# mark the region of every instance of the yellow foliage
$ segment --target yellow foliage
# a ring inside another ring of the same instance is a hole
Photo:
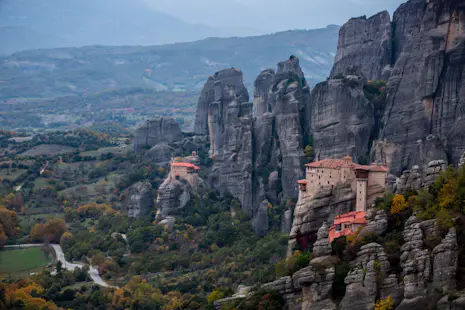
[[[408,207],[408,203],[406,201],[404,196],[400,194],[398,194],[393,198],[392,203],[391,209],[390,211],[391,215],[398,214],[402,212]]]
[[[223,298],[224,297],[224,293],[218,290],[213,290],[208,296],[208,301],[209,303],[213,303],[218,300]]]
[[[381,299],[377,301],[374,307],[374,310],[392,310],[394,309],[395,303],[392,297],[390,296],[389,296],[384,299]]]
[[[456,179],[452,179],[442,187],[439,193],[438,197],[439,201],[439,205],[442,207],[448,207],[452,205],[456,199],[456,193],[457,183]]]

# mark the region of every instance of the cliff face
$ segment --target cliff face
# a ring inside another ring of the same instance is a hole
[[[416,161],[418,152],[417,143],[430,135],[437,136],[448,158],[427,158],[427,162],[436,159],[448,159],[450,163],[457,164],[465,148],[465,140],[464,133],[465,125],[463,121],[465,100],[465,8],[460,1],[448,0],[444,1],[434,0],[432,1],[411,1],[400,7],[394,16],[395,37],[399,44],[396,48],[396,60],[389,80],[387,92],[387,104],[383,118],[384,127],[381,132],[380,137],[393,143],[397,149],[392,164],[393,171],[398,173],[414,164],[420,164]]]
[[[210,156],[215,160],[209,178],[210,187],[214,188],[223,193],[228,192],[241,201],[242,207],[252,215],[254,212],[252,194],[252,163],[253,159],[252,142],[253,121],[252,116],[252,103],[248,103],[249,97],[247,91],[243,83],[242,72],[238,69],[231,68],[218,72],[207,81],[202,91],[197,110],[195,128],[196,132],[201,134],[208,133],[210,141]]]
[[[331,77],[356,72],[361,72],[368,80],[382,80],[388,78],[392,55],[392,30],[390,17],[388,12],[384,11],[368,19],[364,17],[352,19],[348,22],[340,29],[339,36],[338,48],[334,66],[331,73]]]
[[[369,150],[369,140],[373,133],[375,122],[375,109],[373,103],[366,98],[363,88],[365,82],[361,77],[355,76],[345,76],[344,78],[338,79],[331,79],[325,82],[319,84],[312,90],[311,105],[311,122],[316,154],[320,159],[331,158],[341,158],[348,155],[352,156],[356,161],[367,157]]]
[[[292,56],[289,60],[280,62],[276,73],[270,69],[263,71],[257,78],[254,91],[255,117],[253,117],[252,104],[248,102],[249,97],[242,80],[242,72],[237,69],[229,69],[218,72],[207,81],[202,91],[197,111],[195,129],[198,134],[208,133],[210,141],[210,154],[214,162],[209,184],[221,192],[228,192],[241,201],[243,208],[254,216],[258,216],[257,212],[261,203],[266,200],[273,204],[277,204],[288,198],[297,198],[297,180],[303,175],[304,153],[303,155],[304,143],[310,132],[309,88],[299,64],[299,59]],[[256,231],[264,232],[263,227],[255,227]],[[263,220],[256,220],[255,223],[263,223]]]
[[[152,147],[160,143],[167,143],[169,144],[183,140],[183,134],[179,125],[174,119],[165,117],[156,117],[150,120],[149,120],[143,125],[137,128],[134,139],[133,144],[134,151],[138,151],[145,147]]]

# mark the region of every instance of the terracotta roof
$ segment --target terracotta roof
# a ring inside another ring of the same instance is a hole
[[[345,167],[350,167],[354,169],[358,169],[376,172],[386,172],[390,169],[384,166],[380,166],[374,163],[370,165],[359,165],[352,162],[348,165],[347,162],[351,157],[347,156],[342,159],[326,159],[319,161],[307,164],[304,166],[315,168],[326,168],[335,169]]]
[[[300,180],[299,179],[298,184],[306,184],[309,182],[306,180]]]
[[[304,165],[308,167],[319,168],[331,168],[333,169],[342,167],[347,166],[345,161],[342,159],[325,159],[320,161],[314,162],[306,165]]]
[[[175,167],[179,167],[194,168],[195,170],[199,170],[201,169],[197,166],[193,164],[185,162],[170,162],[171,166]]]
[[[334,220],[334,224],[337,225],[343,223],[353,223],[362,224],[366,223],[366,212],[360,211],[362,212],[358,212],[354,211],[336,216]]]

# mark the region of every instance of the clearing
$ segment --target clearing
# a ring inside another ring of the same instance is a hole
[[[0,274],[9,275],[13,277],[20,277],[27,276],[31,273],[39,271],[45,268],[48,264],[52,262],[52,255],[48,255],[48,257],[42,252],[41,248],[27,248],[23,249],[4,249],[0,251]]]

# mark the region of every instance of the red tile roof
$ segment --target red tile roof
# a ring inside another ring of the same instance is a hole
[[[350,157],[345,157],[345,159],[326,159],[319,161],[307,164],[304,166],[315,168],[326,168],[335,169],[345,167],[350,167],[354,169],[358,169],[376,172],[386,172],[390,169],[384,166],[380,166],[374,163],[370,165],[358,165],[350,161],[349,165],[347,162]]]
[[[171,166],[175,167],[179,167],[194,168],[195,170],[199,170],[201,169],[197,166],[193,164],[185,162],[171,162]]]
[[[300,180],[299,179],[298,184],[306,184],[309,182],[306,180]]]

